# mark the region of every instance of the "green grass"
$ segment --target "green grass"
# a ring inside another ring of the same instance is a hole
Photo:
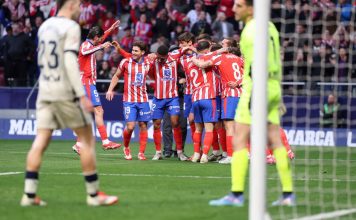
[[[97,148],[98,167],[101,189],[109,194],[119,195],[120,200],[119,204],[111,207],[90,208],[85,205],[85,189],[79,159],[71,150],[73,142],[63,141],[53,141],[45,154],[40,175],[39,195],[49,204],[46,208],[36,207],[23,208],[19,206],[19,201],[23,192],[23,173],[12,175],[0,175],[0,188],[2,195],[0,202],[0,219],[57,219],[61,220],[69,219],[181,219],[247,219],[248,206],[241,208],[221,207],[217,208],[208,206],[208,200],[223,196],[230,191],[230,167],[214,163],[204,164],[196,164],[189,162],[180,162],[175,158],[166,159],[161,161],[150,161],[154,151],[153,145],[149,143],[147,150],[148,161],[138,161],[136,157],[138,145],[132,144],[134,160],[130,161],[123,160],[122,150],[102,151],[98,143]],[[350,155],[356,155],[356,149],[346,148],[299,148],[296,152],[297,158],[294,162],[295,185],[297,190],[298,204],[297,208],[273,208],[269,206],[268,210],[274,219],[283,219],[339,209],[352,208],[351,204],[356,204],[355,188],[356,182],[356,159],[352,160]],[[32,141],[1,141],[0,143],[0,173],[9,172],[24,172],[26,154]],[[268,191],[267,202],[271,202],[278,197],[280,188],[274,166],[268,166]],[[355,219],[356,215],[345,216],[345,219]],[[186,148],[189,156],[192,148],[189,144]],[[322,161],[323,167],[316,161]],[[338,207],[333,206],[338,203]]]

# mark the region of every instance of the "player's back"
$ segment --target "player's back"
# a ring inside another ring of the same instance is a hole
[[[38,100],[49,101],[73,100],[75,97],[73,86],[69,79],[68,74],[78,74],[79,78],[79,69],[75,72],[67,73],[64,62],[64,55],[65,51],[77,53],[78,51],[80,37],[75,37],[80,35],[80,28],[78,24],[72,20],[62,17],[52,17],[44,22],[41,26],[38,32],[38,65],[40,69],[39,88]]]

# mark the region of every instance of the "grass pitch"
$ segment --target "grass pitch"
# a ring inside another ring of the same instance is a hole
[[[118,195],[120,200],[118,204],[110,207],[99,207],[95,208],[87,207],[85,201],[85,189],[78,156],[71,151],[72,142],[64,141],[53,141],[46,152],[40,173],[39,196],[48,203],[48,207],[33,207],[23,208],[18,205],[23,192],[23,180],[26,154],[31,145],[32,141],[7,141],[1,140],[0,145],[0,188],[2,195],[0,202],[0,219],[47,219],[87,219],[188,219],[247,219],[248,207],[248,195],[246,191],[246,204],[244,208],[221,207],[208,207],[209,200],[221,197],[229,192],[230,186],[230,166],[215,163],[199,164],[188,162],[181,162],[174,158],[165,159],[160,161],[151,161],[154,151],[154,144],[148,144],[146,153],[147,161],[137,161],[138,144],[132,144],[133,161],[124,161],[122,150],[103,151],[98,142],[97,149],[98,169],[101,189],[109,194]],[[336,209],[352,208],[352,204],[356,204],[355,188],[356,182],[356,160],[350,155],[356,155],[356,149],[344,148],[323,149],[317,148],[299,148],[296,152],[297,158],[294,162],[295,183],[299,205],[295,208],[279,208],[267,207],[273,219],[289,219],[293,217],[335,210],[334,204],[340,204]],[[268,166],[268,191],[267,200],[269,204],[278,197],[280,188],[274,166]],[[191,155],[192,145],[187,145],[186,149],[187,155]],[[349,215],[340,219],[356,219],[356,215]]]

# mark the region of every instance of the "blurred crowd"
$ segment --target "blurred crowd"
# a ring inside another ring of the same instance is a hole
[[[355,89],[356,94],[356,86],[349,85],[337,86],[327,83],[356,83],[356,14],[356,0],[272,0],[271,11],[271,18],[281,33],[282,53],[284,72],[284,93],[299,94],[305,92],[306,88],[317,93],[321,90],[339,90],[345,92]],[[148,43],[150,52],[155,52],[158,47],[163,44],[172,45],[177,44],[177,37],[185,31],[190,31],[196,36],[206,33],[212,36],[214,41],[218,42],[225,37],[232,37],[238,40],[243,26],[242,22],[235,21],[232,11],[234,0],[109,0],[105,1],[83,0],[79,23],[82,28],[82,40],[85,40],[87,33],[92,26],[99,25],[106,31],[118,18],[122,21],[120,29],[112,34],[109,40],[117,40],[125,50],[130,51],[134,40],[139,39]],[[56,13],[56,5],[55,0],[1,0],[0,16],[2,36],[0,42],[0,85],[11,86],[33,86],[38,76],[36,61],[37,30],[43,21]],[[110,79],[122,58],[112,47],[96,53],[97,59],[98,79]],[[100,92],[104,92],[109,84],[101,83],[97,86]],[[320,87],[320,82],[327,84]]]

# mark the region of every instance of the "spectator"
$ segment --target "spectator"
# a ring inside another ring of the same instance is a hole
[[[17,22],[24,19],[26,14],[27,15],[28,15],[28,11],[26,9],[24,1],[16,0],[5,0],[4,5],[3,3],[3,8],[9,10],[9,12],[10,18],[7,19],[13,22]]]
[[[166,38],[166,39],[170,39],[170,34],[174,27],[176,22],[172,21],[170,17],[168,15],[167,9],[163,8],[157,15],[157,19],[153,20],[154,21],[153,26],[153,37],[154,41],[160,36],[162,36]]]
[[[110,79],[110,75],[111,69],[109,64],[108,61],[104,61],[101,63],[101,67],[99,71],[98,72],[97,79]],[[97,87],[98,92],[106,92],[108,88],[108,84],[106,83],[102,83],[98,82],[96,87]]]
[[[127,51],[131,51],[133,42],[134,41],[134,37],[132,36],[132,32],[130,27],[126,27],[124,30],[125,32],[124,37],[121,39],[120,44],[123,49]]]
[[[213,30],[215,34],[214,34],[217,38],[220,41],[225,38],[229,37],[233,35],[233,25],[230,23],[226,21],[226,17],[224,13],[220,12],[219,12],[215,20],[212,25],[212,30]]]
[[[8,65],[5,71],[6,84],[9,86],[27,86],[27,75],[26,75],[28,67],[27,62],[32,54],[33,54],[34,46],[30,39],[28,35],[23,32],[23,28],[21,23],[13,23],[12,26],[13,31],[13,35],[11,35],[6,39],[5,44],[6,49],[5,54],[6,59],[5,62]]]
[[[329,94],[327,101],[323,106],[322,110],[320,112],[320,125],[324,128],[336,128],[344,124],[344,119],[340,110],[340,105],[337,101],[336,97],[332,94]]]
[[[190,29],[192,29],[193,25],[197,22],[198,22],[201,12],[205,12],[203,10],[203,4],[200,0],[196,0],[194,5],[194,9],[190,10],[187,15],[184,21],[189,21]],[[211,24],[211,20],[212,21],[209,13],[207,13],[206,16],[206,22],[210,24]]]
[[[102,27],[103,31],[105,31],[109,29],[116,21],[116,18],[115,20],[113,12],[109,10],[110,11],[107,11],[105,16],[102,22]],[[110,41],[111,36],[116,35],[117,35],[119,30],[118,28],[116,29],[115,30],[111,32],[110,37],[108,38]]]
[[[83,0],[81,6],[80,5],[81,11],[80,9],[81,13],[79,19],[79,24],[81,25],[82,29],[81,34],[83,42],[87,36],[89,32],[89,30],[93,25],[97,23],[98,19],[98,12],[101,12],[99,11],[104,9],[91,3],[91,0]]]
[[[349,2],[348,0],[338,0],[338,4],[336,6],[339,11],[339,20],[342,22],[346,23],[350,22],[352,14],[352,6]]]
[[[140,17],[140,21],[137,22],[135,26],[135,38],[137,38],[137,40],[140,40],[148,44],[151,42],[152,34],[152,26],[147,20],[146,14],[141,14]]]
[[[200,35],[201,34],[207,34],[212,35],[212,32],[210,24],[207,22],[206,17],[206,13],[203,11],[202,10],[199,14],[199,19],[193,26],[191,30],[191,33],[196,36]]]

